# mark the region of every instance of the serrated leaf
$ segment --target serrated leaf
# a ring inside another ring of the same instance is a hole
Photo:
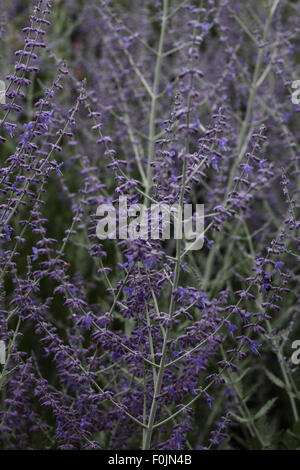
[[[251,419],[247,418],[244,418],[232,412],[230,412],[230,414],[232,417],[233,418],[238,422],[242,424],[246,424],[251,422]]]
[[[255,414],[254,419],[256,420],[264,416],[268,413],[275,403],[277,401],[278,397],[276,397],[272,399],[265,403],[265,405]]]
[[[244,395],[242,399],[244,403],[247,403],[248,401],[253,395],[256,391],[259,386],[259,384],[254,384],[249,390],[247,394],[245,396]]]
[[[252,368],[250,367],[248,367],[237,377],[238,378],[232,381],[233,384],[237,384],[242,381],[244,377],[248,374],[249,371],[252,371]]]
[[[284,389],[285,387],[285,385],[283,381],[276,376],[270,371],[268,369],[264,368],[264,370],[267,376],[271,382],[280,388]]]

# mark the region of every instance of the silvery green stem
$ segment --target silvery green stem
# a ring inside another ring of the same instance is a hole
[[[146,194],[148,195],[151,187],[152,173],[151,163],[152,163],[154,159],[155,147],[155,122],[157,110],[158,97],[158,93],[161,73],[161,69],[163,56],[163,50],[165,38],[169,0],[164,0],[163,5],[163,12],[161,28],[159,43],[156,62],[152,94],[151,103],[150,117],[149,122],[149,137],[148,150],[147,177],[147,181]]]

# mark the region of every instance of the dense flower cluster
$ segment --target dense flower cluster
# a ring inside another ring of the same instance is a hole
[[[0,21],[1,77],[6,85],[6,99],[0,110],[0,338],[7,345],[5,362],[0,368],[0,445],[2,449],[263,449],[297,448],[300,444],[299,370],[290,360],[292,339],[300,338],[299,305],[300,220],[299,216],[300,164],[298,116],[300,108],[291,101],[292,82],[299,77],[299,6],[293,0],[153,0],[122,2],[115,0],[14,1],[2,4]],[[125,196],[129,203],[205,204],[204,249],[190,252],[182,240],[139,239],[99,240],[96,233],[98,205],[108,203],[117,205],[119,196]]]

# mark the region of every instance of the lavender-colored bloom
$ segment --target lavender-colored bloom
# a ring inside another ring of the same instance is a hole
[[[153,450],[270,449],[300,446],[297,438],[299,377],[290,357],[292,339],[299,337],[299,188],[300,167],[298,109],[290,97],[297,68],[297,5],[286,0],[274,1],[268,9],[254,0],[186,2],[164,0],[121,2],[102,0],[86,2],[40,0],[25,2],[13,1],[0,14],[0,59],[6,86],[5,101],[0,110],[0,260],[0,338],[7,346],[6,362],[0,370],[0,449],[118,450],[135,449]],[[203,250],[186,251],[184,241],[140,238],[97,239],[97,208],[101,203],[115,207],[118,223],[125,215],[117,207],[119,196],[126,197],[129,205],[205,203],[205,229]]]

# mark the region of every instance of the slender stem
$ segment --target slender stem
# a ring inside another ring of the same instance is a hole
[[[157,376],[149,418],[147,431],[146,432],[143,450],[149,450],[151,446],[151,441],[153,429],[158,403],[158,396],[160,395],[167,358],[167,346],[171,331],[171,327],[167,328],[165,335],[162,348],[161,359]],[[187,155],[189,151],[189,123],[190,117],[191,95],[190,91],[191,91],[193,83],[193,76],[192,74],[188,99],[187,126],[187,132],[185,140],[185,152],[186,154],[183,161],[182,178],[182,182],[179,203],[179,209],[180,211],[183,205],[186,185],[187,159]],[[178,238],[176,242],[176,264],[175,268],[174,279],[169,308],[169,318],[173,318],[175,307],[175,293],[178,287],[181,263],[181,253],[182,239]]]
[[[148,195],[150,191],[151,186],[152,174],[152,169],[151,164],[154,160],[155,148],[155,122],[157,110],[158,96],[159,85],[160,81],[161,69],[163,54],[163,49],[165,38],[167,18],[168,8],[169,4],[169,0],[163,0],[163,12],[161,28],[159,43],[156,62],[152,94],[151,103],[151,107],[149,125],[149,133],[148,152],[147,175],[147,181],[146,194]]]
[[[252,125],[249,133],[248,129],[256,96],[259,85],[259,78],[263,60],[264,54],[265,46],[269,33],[272,21],[273,16],[279,3],[279,0],[275,0],[271,8],[264,28],[262,41],[263,43],[259,49],[256,63],[252,81],[250,88],[250,92],[249,97],[246,113],[241,129],[238,139],[238,157],[235,162],[231,170],[229,178],[228,187],[226,194],[226,198],[231,189],[233,182],[236,168],[242,159],[245,153],[248,143],[250,137],[252,133]]]
[[[289,397],[290,402],[292,411],[295,421],[295,422],[299,420],[298,412],[295,400],[291,389],[292,389],[291,383],[286,369],[285,359],[280,349],[277,351],[276,349],[275,351],[280,367],[283,378],[286,386],[286,390]],[[250,251],[254,263],[255,258],[255,254],[251,236],[246,221],[242,219],[242,220],[248,240]],[[261,292],[259,292],[257,302],[259,308],[263,310],[262,305],[263,301]],[[266,320],[267,329],[270,336],[271,337],[272,330],[272,326],[269,320]]]

